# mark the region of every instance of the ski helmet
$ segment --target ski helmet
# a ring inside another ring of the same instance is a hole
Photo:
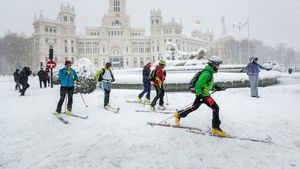
[[[166,61],[164,60],[160,60],[159,63],[161,65],[166,65]]]
[[[258,60],[258,57],[252,56],[250,59],[250,61],[251,63]]]
[[[217,56],[211,56],[211,57],[207,59],[210,61],[207,63],[213,67],[217,67],[215,66],[222,64],[222,59]]]

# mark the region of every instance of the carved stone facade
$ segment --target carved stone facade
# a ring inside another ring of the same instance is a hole
[[[167,49],[166,42],[169,41],[176,44],[178,49],[187,52],[194,51],[202,47],[209,48],[213,40],[213,35],[200,37],[198,34],[193,37],[189,38],[182,33],[183,27],[181,22],[177,23],[174,18],[169,22],[163,22],[163,18],[160,9],[154,9],[150,11],[150,36],[146,36],[144,28],[135,28],[131,27],[130,18],[126,13],[126,0],[109,0],[109,8],[108,13],[103,16],[101,26],[91,27],[87,27],[83,35],[77,34],[75,22],[76,18],[74,7],[61,5],[60,11],[56,20],[50,20],[45,18],[41,12],[39,18],[35,18],[34,24],[34,32],[32,38],[34,46],[34,54],[41,63],[36,67],[44,66],[48,59],[49,48],[54,48],[54,60],[59,63],[63,63],[67,58],[73,62],[77,59],[82,58],[87,58],[93,61],[96,67],[103,67],[107,61],[112,62],[114,68],[124,68],[141,67],[148,62],[154,62],[159,59],[161,54]]]

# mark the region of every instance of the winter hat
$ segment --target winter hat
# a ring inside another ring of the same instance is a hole
[[[218,65],[222,64],[222,59],[217,56],[212,56],[207,60],[209,60],[208,64],[214,67]]]
[[[20,71],[18,70],[20,69],[16,69],[16,72]]]
[[[73,64],[72,63],[72,62],[68,60],[65,61],[65,66]]]
[[[151,63],[149,61],[146,65],[147,68],[150,68],[151,67]]]
[[[113,65],[109,62],[107,62],[105,66],[109,68],[110,67]]]
[[[250,63],[251,63],[258,60],[258,57],[252,56],[250,59]]]

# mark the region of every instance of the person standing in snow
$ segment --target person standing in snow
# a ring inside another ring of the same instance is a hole
[[[19,78],[19,69],[15,69],[17,70],[13,73],[15,84],[16,82],[15,89],[16,90],[20,91],[20,87]]]
[[[222,137],[226,137],[227,135],[220,127],[221,121],[219,117],[219,106],[211,96],[210,91],[214,89],[215,90],[217,91],[224,90],[224,88],[218,86],[214,83],[214,79],[213,74],[217,73],[219,67],[223,60],[216,56],[212,56],[207,60],[209,60],[208,64],[204,69],[200,75],[196,83],[195,88],[195,92],[196,96],[194,101],[192,105],[188,107],[173,113],[173,115],[175,119],[175,125],[179,126],[180,120],[180,119],[185,117],[190,113],[198,109],[201,104],[203,103],[205,104],[212,109],[212,125],[211,134],[214,135]]]
[[[146,92],[146,97],[144,102],[146,103],[150,103],[150,99],[151,87],[150,75],[151,69],[151,63],[148,63],[144,66],[143,71],[143,84],[144,88],[142,92],[138,95],[137,100],[139,102],[141,102],[141,99]]]
[[[28,78],[31,74],[32,72],[29,67],[24,67],[22,71],[20,72],[19,79],[19,83],[21,84],[22,88],[20,91],[21,95],[20,93],[20,96],[24,96],[27,89],[28,88],[31,86],[28,84]]]
[[[61,117],[61,109],[66,96],[67,94],[68,96],[67,109],[65,113],[67,115],[72,115],[72,109],[73,99],[74,87],[78,79],[77,73],[71,68],[72,62],[68,60],[66,60],[65,63],[65,67],[59,70],[59,75],[58,73],[60,84],[61,84],[60,91],[60,98],[57,105],[56,111],[54,114],[59,117]]]
[[[250,93],[252,97],[259,98],[258,91],[259,75],[260,69],[264,69],[268,71],[271,69],[269,69],[264,67],[257,63],[258,59],[258,58],[253,56],[253,57],[250,58],[250,62],[242,71],[246,70],[249,78],[250,86]]]
[[[107,62],[104,68],[101,69],[97,71],[95,77],[96,81],[98,81],[102,83],[102,87],[104,90],[104,108],[108,108],[106,107],[111,105],[109,105],[110,98],[110,94],[112,86],[112,84],[111,83],[115,81],[115,79],[111,69],[112,65],[110,62]]]
[[[164,87],[164,83],[166,75],[166,71],[164,69],[166,62],[164,60],[160,60],[159,63],[159,65],[157,65],[155,70],[154,70],[155,75],[154,85],[156,91],[156,95],[151,104],[150,108],[154,111],[155,109],[156,102],[157,102],[159,98],[159,109],[163,110],[164,108],[165,110],[164,101],[164,96],[165,92]]]
[[[40,72],[39,70],[37,74],[39,78],[40,88],[42,88],[42,84],[44,84],[44,88],[46,88],[46,72],[42,69],[44,68],[40,68]]]

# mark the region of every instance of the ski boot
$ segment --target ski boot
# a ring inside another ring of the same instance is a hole
[[[73,113],[71,111],[67,110],[65,113],[66,115],[71,116]]]
[[[146,98],[144,101],[146,104],[150,104],[151,102],[151,100]]]
[[[136,102],[140,102],[138,103],[142,102],[141,98],[139,96],[136,98]]]
[[[159,110],[165,110],[167,108],[163,105],[160,105],[159,108]]]
[[[180,116],[178,112],[174,112],[173,114],[175,121],[175,125],[178,126],[180,125]]]
[[[227,137],[227,134],[218,127],[219,128],[212,128],[210,134],[214,136],[223,137]]]
[[[151,105],[150,104],[150,109],[151,111],[155,111],[155,106]]]
[[[54,115],[59,118],[63,117],[62,116],[60,112],[55,112]]]

